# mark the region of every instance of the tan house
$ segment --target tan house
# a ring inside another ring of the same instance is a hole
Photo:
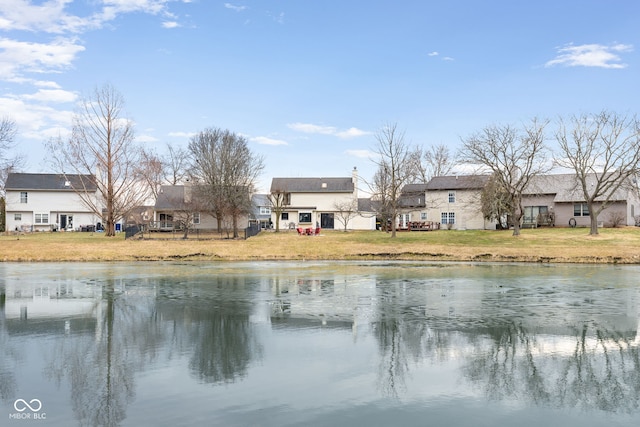
[[[407,206],[407,199],[403,198],[403,214],[405,218],[401,219],[401,226],[403,221],[430,221],[440,223],[441,228],[458,229],[495,229],[495,222],[485,220],[480,209],[480,194],[489,179],[489,175],[454,175],[433,177],[427,184],[415,184],[406,186],[402,193],[409,195],[408,200],[414,201],[413,206]]]
[[[302,228],[343,229],[345,218],[349,229],[358,229],[371,230],[375,229],[375,215],[369,212],[358,211],[358,170],[354,168],[351,177],[305,178],[273,178],[269,193],[282,195],[282,207],[279,220],[280,228]],[[272,222],[276,223],[276,210],[272,205]]]
[[[481,192],[489,179],[489,175],[436,176],[426,184],[414,184],[406,186],[403,191],[402,214],[399,220],[401,226],[405,221],[439,221],[442,228],[461,229],[496,229],[496,222],[484,219],[481,209]],[[534,177],[522,196],[523,218],[523,227],[554,226],[590,226],[590,213],[574,174],[550,174]],[[617,225],[635,225],[640,202],[636,186],[631,185],[618,189],[598,219],[600,226],[609,227]],[[595,181],[595,175],[588,179]]]

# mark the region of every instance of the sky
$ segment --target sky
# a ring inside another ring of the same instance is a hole
[[[455,152],[461,148],[461,140],[491,125],[521,125],[535,118],[548,119],[608,110],[623,114],[636,114],[640,109],[640,63],[638,59],[640,2],[629,0],[554,0],[522,1],[505,0],[393,1],[371,0],[249,0],[245,1],[189,0],[1,0],[0,5],[0,116],[14,120],[18,128],[16,151],[27,156],[26,172],[52,172],[44,145],[49,138],[68,135],[78,103],[95,89],[110,83],[125,99],[125,116],[134,122],[137,143],[165,154],[167,145],[186,148],[192,135],[211,127],[224,128],[246,137],[252,150],[265,158],[265,168],[259,182],[261,191],[267,191],[272,177],[347,177],[356,166],[362,179],[369,180],[375,171],[376,136],[383,127],[394,124],[404,133],[405,143],[427,147],[443,144]]]

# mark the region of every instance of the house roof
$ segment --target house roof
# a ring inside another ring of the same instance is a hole
[[[273,178],[270,191],[272,192],[279,191],[293,193],[352,193],[354,189],[353,177],[345,177],[321,178]]]
[[[554,202],[561,203],[581,202],[585,200],[583,192],[575,174],[560,174],[542,175],[533,177],[524,193],[527,195],[533,195],[554,194]],[[623,186],[615,191],[609,201],[623,201],[628,200],[627,189]],[[595,174],[589,174],[587,177],[587,186],[591,186],[595,184],[597,178]],[[599,197],[595,201],[603,201],[605,197]]]
[[[451,176],[437,176],[432,178],[426,185],[426,191],[452,190],[483,189],[490,177],[489,175],[453,175]]]
[[[46,191],[74,191],[74,189],[81,190],[86,188],[87,191],[96,191],[97,188],[94,175],[83,175],[69,174],[67,175],[59,174],[19,173],[10,173],[7,178],[5,185],[5,190],[26,190],[35,191],[39,190]]]
[[[180,208],[184,203],[185,189],[185,185],[163,185],[160,189],[156,202],[155,207],[156,210],[172,210]]]

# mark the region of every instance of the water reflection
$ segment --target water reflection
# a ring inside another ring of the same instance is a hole
[[[10,417],[15,399],[34,395],[45,401],[55,401],[60,392],[69,393],[48,416],[49,425],[66,425],[64,402],[79,425],[141,425],[142,414],[160,414],[153,425],[176,425],[176,412],[186,411],[203,422],[215,415],[220,423],[243,426],[257,414],[270,411],[286,416],[290,423],[330,424],[337,413],[357,418],[356,408],[380,406],[399,411],[411,401],[412,413],[445,408],[438,400],[470,399],[495,413],[509,413],[514,406],[532,411],[548,408],[563,414],[585,413],[582,423],[597,420],[592,414],[623,414],[619,422],[640,419],[639,299],[635,283],[637,267],[398,263],[241,263],[233,264],[173,264],[33,266],[27,275],[19,264],[0,265],[0,398]],[[163,374],[177,380],[163,384],[152,379]],[[48,392],[41,385],[42,378],[52,386]],[[466,420],[470,423],[478,416],[470,411]],[[279,424],[260,418],[260,425]],[[457,416],[466,411],[456,407]]]

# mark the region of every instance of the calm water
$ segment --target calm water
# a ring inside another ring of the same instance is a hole
[[[391,263],[387,262],[277,263],[0,264],[0,425],[71,426],[75,425],[140,426],[392,426],[627,426],[640,424],[639,289],[640,267],[495,264]]]

